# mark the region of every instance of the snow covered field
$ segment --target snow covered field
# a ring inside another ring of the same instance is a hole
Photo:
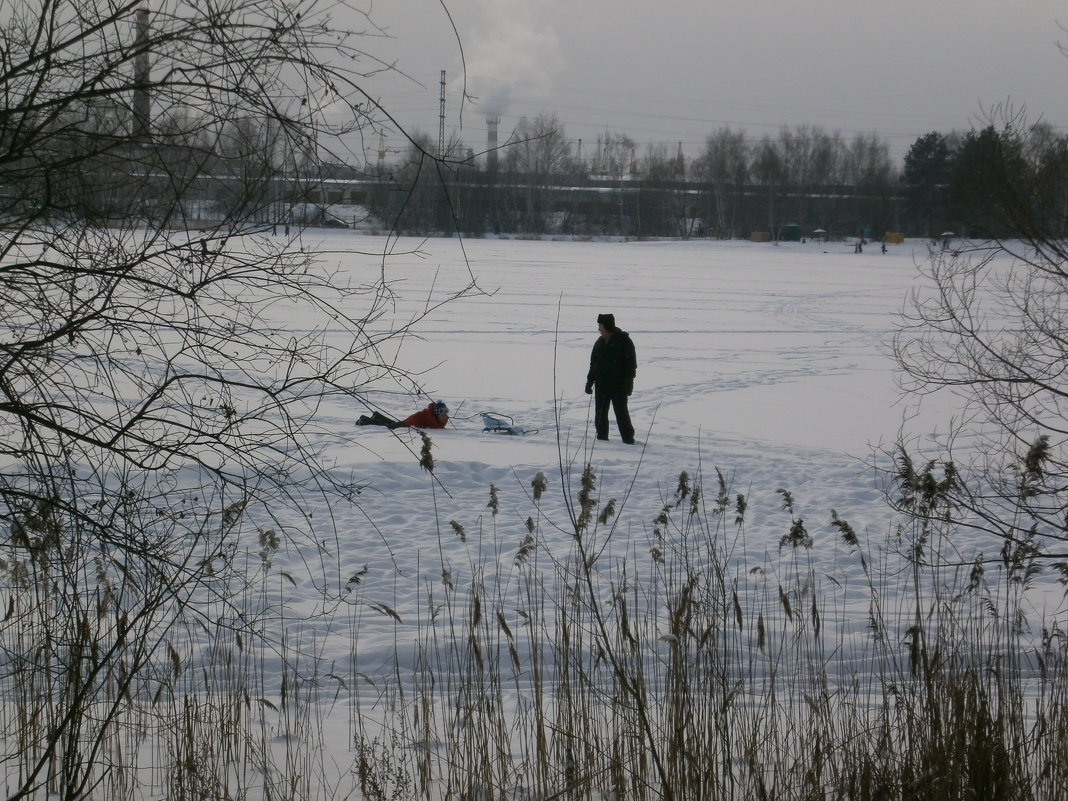
[[[924,291],[925,242],[854,251],[853,243],[633,242],[397,240],[342,231],[305,231],[302,240],[342,282],[364,287],[382,276],[393,296],[372,323],[382,335],[403,329],[370,360],[416,376],[425,393],[415,398],[368,373],[367,408],[336,396],[321,398],[302,433],[335,473],[362,486],[353,504],[308,493],[301,508],[246,509],[227,557],[239,569],[229,585],[204,586],[152,653],[159,675],[131,698],[107,787],[125,793],[127,754],[139,752],[137,785],[151,793],[170,787],[180,796],[267,798],[557,797],[585,786],[591,799],[618,798],[672,784],[685,794],[752,797],[765,782],[791,798],[800,781],[831,788],[855,781],[854,771],[887,770],[893,782],[915,756],[901,726],[926,725],[927,689],[938,703],[952,688],[971,693],[970,670],[996,652],[1020,698],[1036,696],[1028,626],[1007,633],[1001,622],[1011,617],[1035,627],[1063,611],[1061,591],[1048,575],[1013,585],[996,558],[988,559],[986,583],[958,593],[977,551],[996,556],[1001,543],[902,527],[883,499],[876,470],[899,439],[932,457],[956,407],[952,397],[900,398],[889,341],[911,290]],[[595,440],[585,378],[601,312],[611,312],[636,343],[639,369],[630,407],[639,443]],[[433,399],[445,400],[453,413],[447,429],[424,432],[354,425],[373,408],[400,419]],[[297,338],[331,323],[299,317],[278,300],[271,323]],[[793,736],[800,725],[829,747],[825,773],[811,774],[807,739]],[[515,436],[483,432],[482,412],[510,419],[528,433]],[[938,656],[919,680],[916,660],[929,646]],[[368,296],[355,294],[345,314],[361,320]],[[923,539],[923,559],[908,562],[915,535]],[[852,543],[831,522],[840,517],[857,535]],[[675,766],[653,771],[650,750]],[[923,615],[925,641],[918,644],[914,621]],[[1035,748],[1035,771],[1050,758]]]
[[[703,242],[608,243],[472,240],[399,241],[385,267],[398,295],[398,320],[464,286],[473,274],[485,294],[443,305],[405,341],[397,363],[421,374],[429,397],[445,399],[454,413],[448,429],[432,432],[434,477],[417,464],[422,443],[416,432],[354,427],[353,422],[365,409],[337,405],[321,409],[322,443],[338,466],[368,482],[357,509],[333,508],[329,519],[338,525],[343,576],[360,573],[359,603],[396,614],[361,615],[358,643],[339,636],[315,644],[325,664],[373,677],[391,672],[396,642],[414,636],[426,613],[424,593],[446,573],[458,588],[474,578],[507,582],[534,508],[530,484],[540,471],[550,484],[539,511],[551,522],[538,536],[539,549],[563,560],[571,547],[563,495],[577,492],[578,475],[587,463],[597,471],[599,498],[625,500],[604,556],[647,563],[657,516],[674,491],[681,470],[700,481],[708,498],[716,493],[717,469],[748,502],[744,541],[737,546],[738,573],[773,560],[792,520],[778,491],[786,488],[815,543],[808,556],[816,572],[844,582],[858,569],[828,525],[833,508],[863,536],[880,542],[891,526],[867,463],[875,447],[890,446],[903,428],[924,436],[944,424],[949,408],[919,411],[897,398],[887,346],[899,310],[917,278],[917,262],[926,258],[926,243],[894,245],[883,255],[876,246],[856,255],[851,243],[766,244]],[[631,408],[640,443],[621,444],[612,421],[610,442],[595,444],[584,381],[599,312],[611,312],[636,343],[639,367]],[[381,251],[387,240],[323,233],[322,246],[355,277],[380,268],[382,259],[345,250]],[[509,437],[482,432],[481,411],[507,415],[532,434]],[[427,401],[380,395],[375,402],[386,412],[401,418]],[[313,577],[285,590],[295,603]],[[499,510],[495,516],[487,507],[493,487]],[[467,532],[463,542],[450,525],[454,521]]]

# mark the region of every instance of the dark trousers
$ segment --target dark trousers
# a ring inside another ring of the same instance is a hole
[[[620,436],[623,442],[630,444],[634,442],[635,430],[631,422],[628,407],[628,395],[624,392],[607,392],[598,387],[595,390],[595,426],[597,438],[603,440],[608,440],[609,421],[608,414],[610,405],[613,409]]]
[[[384,426],[393,429],[400,427],[402,423],[388,417],[377,411],[374,411],[371,416],[361,416],[357,421],[356,425],[375,425]]]

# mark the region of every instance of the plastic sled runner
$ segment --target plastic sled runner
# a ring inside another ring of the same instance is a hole
[[[536,429],[532,430],[528,430],[516,425],[511,417],[495,413],[487,412],[482,412],[481,415],[483,426],[483,432],[512,435],[521,435],[537,433]]]

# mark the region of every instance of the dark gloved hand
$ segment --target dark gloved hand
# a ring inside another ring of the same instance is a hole
[[[585,387],[585,393],[588,394],[592,394],[593,392],[593,387],[592,383],[587,383]]]
[[[633,381],[627,383],[625,388],[627,396],[631,396],[633,391]]]

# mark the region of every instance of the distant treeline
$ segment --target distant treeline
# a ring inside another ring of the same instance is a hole
[[[561,135],[554,116],[522,121],[513,134],[495,150],[476,154],[454,141],[442,153],[425,137],[419,137],[398,161],[360,168],[282,146],[275,131],[242,121],[209,146],[200,138],[169,132],[156,144],[151,133],[132,143],[106,130],[53,137],[51,160],[72,165],[59,179],[28,156],[7,161],[0,177],[0,214],[87,219],[97,225],[137,217],[188,226],[239,215],[263,224],[348,224],[352,215],[333,215],[334,204],[363,206],[385,228],[420,235],[482,234],[729,238],[882,237],[888,232],[937,239],[946,231],[971,236],[996,236],[1019,229],[1019,219],[1034,220],[1056,236],[1064,236],[1068,217],[1068,139],[1045,124],[1025,126],[1012,121],[962,133],[927,133],[912,144],[899,170],[890,159],[888,145],[875,133],[846,139],[812,126],[788,128],[756,140],[726,127],[708,137],[702,154],[692,159],[661,145],[639,155],[628,137],[605,134],[585,153]]]
[[[703,154],[690,160],[666,147],[652,148],[639,157],[627,137],[604,136],[585,156],[560,135],[554,116],[522,121],[515,134],[494,153],[475,156],[452,143],[440,163],[428,157],[434,150],[426,140],[413,145],[399,164],[385,165],[367,185],[366,205],[384,222],[406,233],[461,230],[465,233],[552,234],[738,238],[764,232],[771,236],[881,237],[892,230],[913,237],[938,237],[948,230],[973,236],[1000,235],[1023,208],[1056,231],[1063,231],[1068,214],[1068,139],[1044,124],[1021,126],[1012,122],[962,133],[927,133],[912,144],[900,170],[892,162],[887,144],[876,134],[861,134],[848,141],[811,125],[788,129],[754,141],[741,132],[725,128],[708,137]]]

